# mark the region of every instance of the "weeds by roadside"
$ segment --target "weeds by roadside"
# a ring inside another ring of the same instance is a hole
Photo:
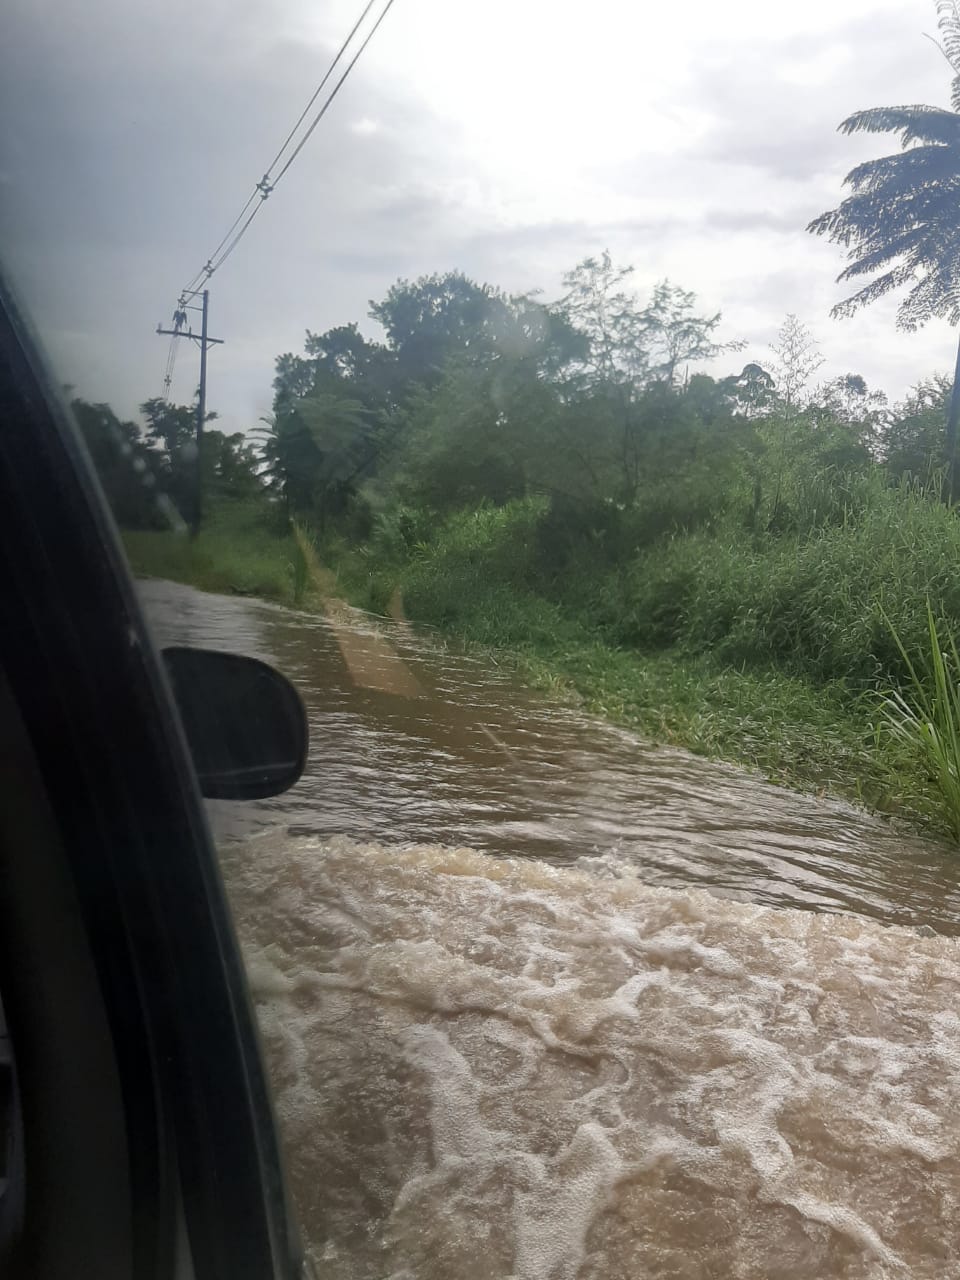
[[[297,544],[289,532],[278,534],[271,524],[272,516],[258,505],[223,504],[211,512],[204,526],[194,539],[186,531],[123,531],[122,538],[134,574],[171,579],[214,592],[255,596],[292,604],[298,602]]]
[[[960,843],[960,656],[952,633],[941,638],[932,608],[928,601],[926,613],[929,643],[922,667],[909,654],[893,625],[891,631],[910,676],[905,689],[890,689],[882,699],[882,720],[878,730],[878,740],[885,732],[914,755],[926,770],[941,806],[943,820]]]
[[[207,590],[254,595],[308,608],[318,595],[339,594],[376,613],[390,614],[401,594],[405,614],[511,663],[530,682],[649,737],[756,769],[775,782],[843,797],[960,837],[960,662],[951,646],[932,663],[932,686],[919,656],[960,620],[960,593],[949,566],[960,561],[960,525],[953,513],[907,487],[874,492],[853,519],[800,536],[758,538],[731,525],[663,538],[617,565],[586,541],[559,566],[542,534],[550,506],[536,498],[455,513],[438,523],[417,510],[397,510],[360,546],[328,536],[318,550],[313,533],[302,523],[283,528],[270,513],[233,504],[214,511],[196,540],[173,533],[136,532],[123,535],[135,573],[176,579]],[[887,691],[882,713],[877,713],[879,688]]]

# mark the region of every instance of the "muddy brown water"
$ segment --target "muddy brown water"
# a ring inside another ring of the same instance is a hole
[[[316,1274],[340,1278],[578,1280],[606,1277],[960,1277],[960,865],[949,850],[844,805],[796,795],[724,766],[656,747],[525,691],[505,672],[405,627],[342,609],[323,618],[151,581],[141,591],[159,640],[247,652],[276,664],[299,685],[309,712],[312,751],[306,777],[286,796],[253,805],[210,805],[263,1030],[300,1218]]]

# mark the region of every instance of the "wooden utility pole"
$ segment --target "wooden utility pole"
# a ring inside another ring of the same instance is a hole
[[[182,300],[175,316],[175,328],[165,329],[158,325],[156,333],[177,338],[188,338],[198,343],[200,350],[200,371],[195,442],[196,450],[193,499],[190,525],[192,536],[196,536],[199,529],[202,512],[202,448],[203,432],[206,414],[206,389],[207,349],[213,345],[222,345],[224,340],[208,337],[209,289],[204,289],[202,294],[201,321],[201,331],[199,335],[188,329],[182,328],[185,322],[184,301]],[[197,310],[195,306],[189,309]]]
[[[197,450],[194,504],[194,515],[195,527],[199,529],[202,513],[202,445],[203,431],[206,413],[206,380],[208,337],[208,322],[209,290],[204,288],[202,296],[202,312],[200,354],[200,372],[196,432],[196,446]]]

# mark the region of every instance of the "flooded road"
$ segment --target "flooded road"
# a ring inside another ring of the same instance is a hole
[[[350,611],[335,629],[326,619],[243,599],[214,596],[166,583],[147,582],[141,591],[160,642],[204,645],[262,657],[294,680],[308,708],[311,742],[307,774],[290,794],[255,805],[210,804],[218,836],[237,837],[282,825],[295,833],[389,842],[460,844],[501,856],[533,857],[564,865],[600,855],[636,868],[646,885],[699,886],[744,901],[825,911],[853,911],[890,923],[925,924],[945,934],[960,934],[960,863],[948,849],[902,832],[849,806],[780,789],[732,768],[670,749],[647,746],[633,735],[551,703],[476,657],[463,655],[397,624]],[[361,678],[388,686],[403,682],[401,694],[358,684],[343,651],[366,660]],[[369,636],[384,638],[413,682],[390,668],[390,654],[369,653]]]
[[[960,1276],[960,896],[951,852],[844,806],[795,795],[680,752],[659,750],[526,692],[506,675],[394,625],[347,612],[324,619],[152,582],[142,589],[160,641],[218,646],[271,660],[297,682],[309,707],[312,741],[307,777],[287,796],[252,806],[210,806],[261,1023],[300,1217],[315,1274],[339,1280],[806,1280]]]

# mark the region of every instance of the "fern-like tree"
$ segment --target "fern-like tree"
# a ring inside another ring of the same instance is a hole
[[[257,438],[260,457],[264,463],[263,474],[269,486],[282,498],[290,514],[315,521],[321,530],[329,517],[341,514],[354,494],[358,479],[372,459],[374,451],[373,429],[369,415],[360,401],[330,394],[320,393],[298,399],[293,406],[262,420],[264,425],[250,433]]]
[[[904,330],[915,330],[933,318],[944,318],[953,326],[960,324],[960,5],[957,0],[936,0],[943,52],[953,72],[950,110],[923,105],[874,108],[853,113],[838,128],[847,135],[862,132],[899,134],[902,151],[857,165],[844,180],[851,193],[836,209],[826,212],[809,224],[809,232],[825,235],[846,248],[850,262],[838,278],[839,282],[868,280],[833,308],[834,316],[846,316],[900,288],[907,289],[897,311],[897,325]],[[947,419],[946,452],[951,500],[955,489],[958,423],[960,419],[960,345]]]

